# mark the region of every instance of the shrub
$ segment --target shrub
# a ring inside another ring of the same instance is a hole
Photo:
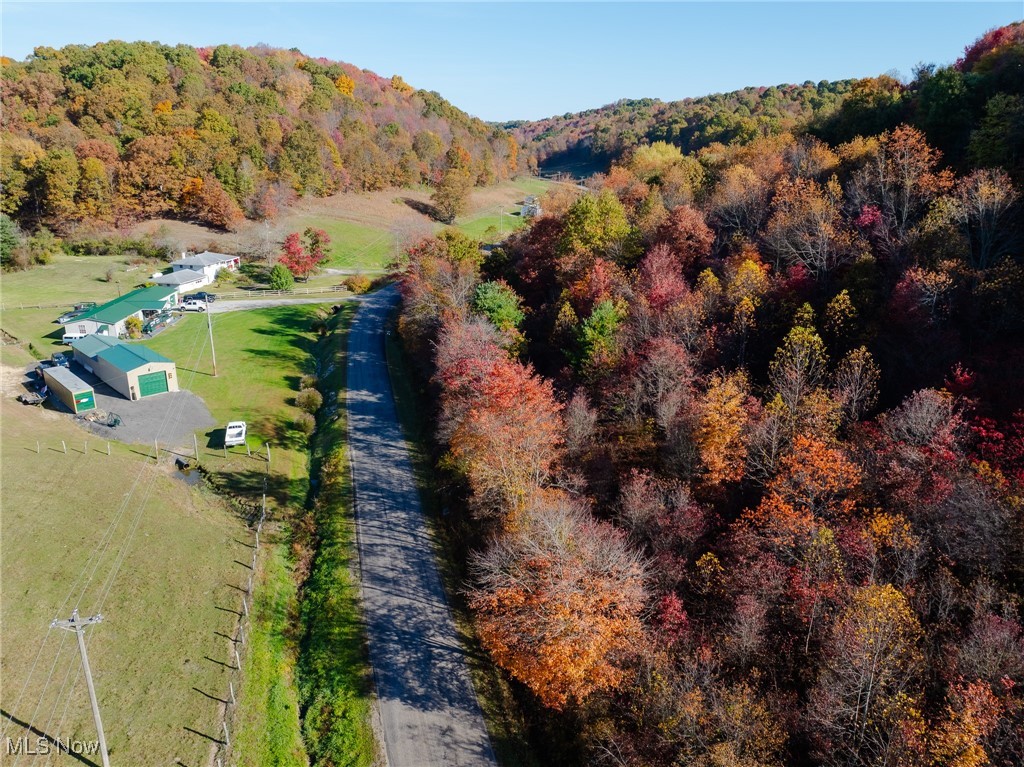
[[[300,379],[299,386],[300,390],[309,389],[316,389],[319,385],[319,380],[317,376],[312,374],[305,374]]]
[[[269,288],[276,290],[288,290],[294,285],[294,278],[290,271],[283,265],[278,263],[271,269],[268,280]]]
[[[312,388],[305,388],[300,391],[295,400],[297,406],[310,414],[314,413],[319,409],[323,402],[323,398],[320,392]]]
[[[143,322],[137,317],[134,316],[126,318],[125,323],[126,330],[130,338],[139,338],[142,334]]]
[[[302,412],[297,415],[293,422],[294,428],[307,437],[311,436],[315,430],[316,426],[315,419],[310,413]]]
[[[347,277],[343,284],[353,293],[358,294],[362,294],[368,291],[372,284],[370,278],[365,275],[359,274]]]

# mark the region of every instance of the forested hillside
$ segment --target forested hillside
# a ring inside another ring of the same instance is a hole
[[[533,122],[507,124],[523,145],[525,155],[542,166],[574,160],[606,167],[614,161],[625,161],[634,147],[658,141],[669,142],[689,154],[714,144],[747,143],[762,136],[806,131],[833,144],[850,140],[858,135],[875,135],[905,123],[919,128],[952,166],[964,168],[972,164],[1001,165],[1017,179],[1024,177],[1024,105],[1022,87],[1021,23],[991,31],[966,49],[962,58],[949,66],[921,66],[908,84],[886,75],[853,81],[754,88],[671,103],[648,99],[622,102],[599,109]]]
[[[543,200],[545,215],[486,257],[450,233],[412,250],[402,276],[401,335],[422,365],[435,404],[437,455],[452,514],[445,522],[471,549],[466,587],[481,642],[510,679],[549,763],[705,767],[1016,767],[1024,763],[1024,271],[1019,143],[1007,140],[1021,114],[1023,35],[1019,25],[986,35],[955,67],[922,73],[903,107],[920,116],[929,81],[961,82],[972,127],[952,166],[924,128],[893,120],[888,100],[847,101],[820,129],[835,139],[785,133],[744,138],[687,156],[668,142],[635,149],[584,193],[567,184]]]
[[[851,81],[749,88],[734,92],[668,102],[652,99],[624,100],[602,108],[535,121],[505,123],[503,127],[514,132],[529,160],[539,166],[588,161],[595,166],[604,168],[639,145],[659,141],[672,143],[686,152],[693,152],[715,142],[728,143],[749,141],[758,136],[790,131],[807,124],[815,114],[833,112],[851,87]]]
[[[89,47],[39,48],[24,63],[3,59],[0,181],[3,187],[2,210],[27,228],[41,223],[62,233],[89,223],[123,223],[156,216],[181,216],[229,229],[242,217],[270,216],[296,195],[325,195],[348,189],[370,190],[440,180],[452,149],[476,184],[487,184],[517,172],[519,150],[510,136],[466,115],[436,93],[412,88],[397,75],[388,79],[348,64],[306,57],[297,51],[227,46],[207,48],[113,41]]]

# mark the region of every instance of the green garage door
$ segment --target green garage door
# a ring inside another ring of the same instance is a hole
[[[162,371],[139,376],[140,397],[144,397],[168,391],[166,372]]]

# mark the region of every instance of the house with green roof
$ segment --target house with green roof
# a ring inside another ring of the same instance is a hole
[[[93,334],[71,342],[75,361],[128,399],[135,400],[169,391],[178,391],[175,363],[139,343],[125,343],[109,335]]]
[[[136,317],[143,321],[157,313],[176,305],[178,295],[174,286],[156,286],[137,289],[104,304],[92,308],[66,324],[63,339],[65,343],[93,334],[104,335],[116,338],[127,335],[125,323],[128,318]]]

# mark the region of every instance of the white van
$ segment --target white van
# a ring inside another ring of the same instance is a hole
[[[244,445],[246,441],[246,422],[236,422],[228,422],[225,432],[224,443],[225,447]]]

